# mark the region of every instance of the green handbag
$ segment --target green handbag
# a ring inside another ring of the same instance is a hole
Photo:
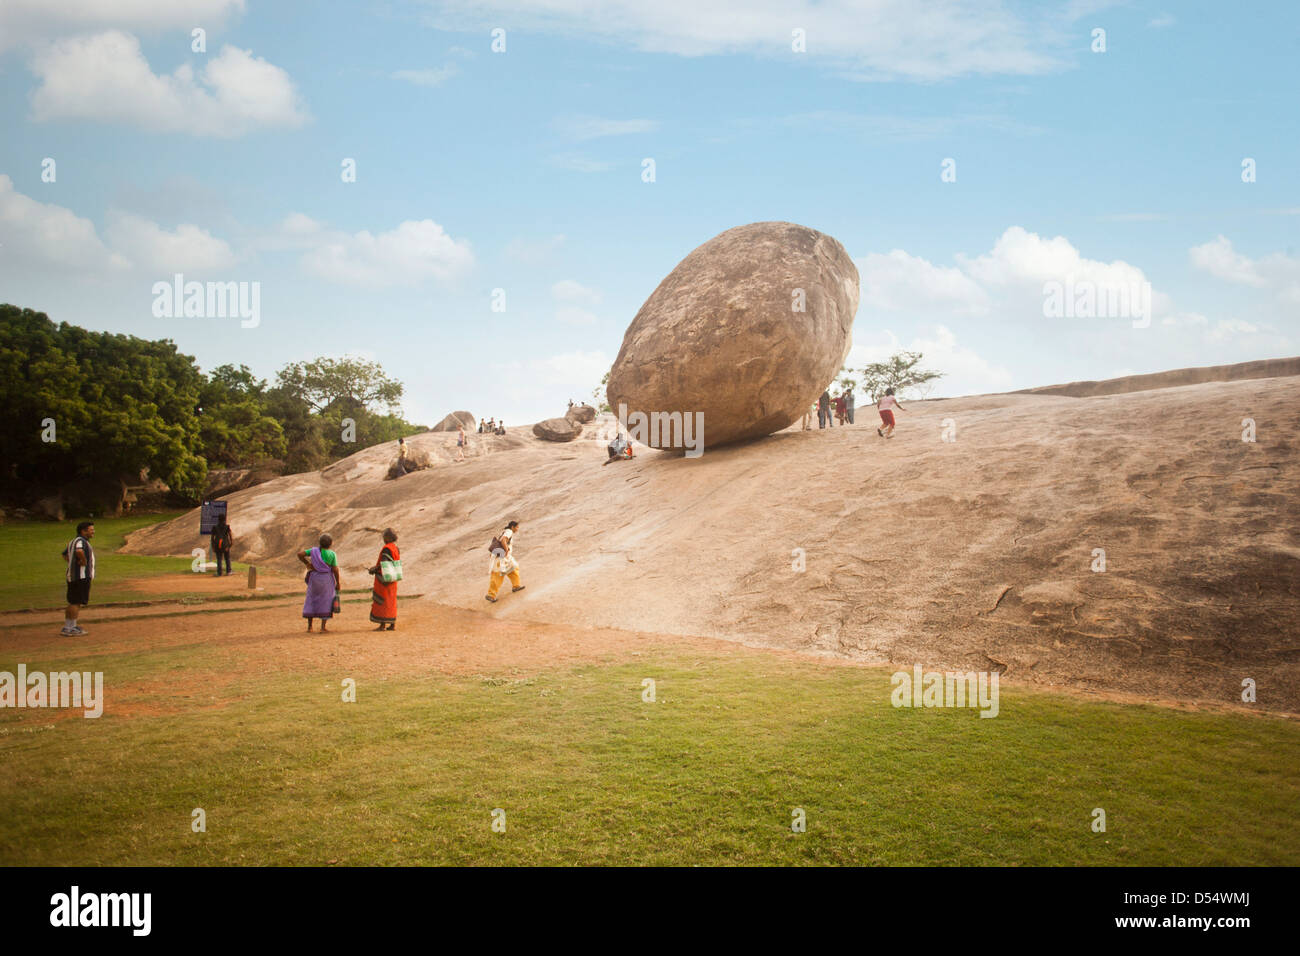
[[[380,561],[380,577],[383,583],[390,583],[401,581],[403,577],[402,564],[400,560],[394,561],[388,560]]]

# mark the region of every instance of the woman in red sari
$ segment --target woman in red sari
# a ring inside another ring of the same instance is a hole
[[[382,573],[384,563],[389,562],[400,562],[400,554],[397,544],[397,533],[389,527],[383,533],[384,546],[375,565],[368,570],[374,577],[372,592],[372,605],[370,613],[370,620],[378,624],[377,631],[395,630],[397,608],[396,604],[398,584],[396,580],[385,583]]]

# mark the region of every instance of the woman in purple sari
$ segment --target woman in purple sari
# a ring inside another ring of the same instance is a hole
[[[312,633],[314,617],[321,620],[321,633],[326,633],[326,621],[332,617],[335,597],[340,589],[340,582],[336,554],[331,550],[332,538],[327,534],[321,534],[318,547],[299,551],[296,556],[309,569],[306,576],[307,590],[302,614],[308,621],[307,632]]]

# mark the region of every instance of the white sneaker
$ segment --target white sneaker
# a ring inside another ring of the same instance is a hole
[[[71,631],[65,632],[72,636],[85,636],[88,632],[83,629],[79,626],[75,626]]]

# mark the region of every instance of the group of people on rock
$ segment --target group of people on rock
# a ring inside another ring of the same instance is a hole
[[[481,434],[487,433],[488,434],[502,435],[506,434],[504,421],[497,422],[493,419],[478,422],[478,433]]]
[[[828,387],[821,396],[803,415],[802,430],[811,430],[813,415],[817,417],[819,428],[833,427],[837,422],[841,426],[855,424],[855,398],[852,389],[845,389],[833,398]],[[884,394],[876,404],[882,423],[877,429],[878,435],[889,438],[893,436],[895,425],[894,410],[904,410],[895,397],[895,390],[891,387],[886,389]]]
[[[855,397],[852,389],[845,389],[833,398],[828,387],[822,394],[818,401],[812,404],[803,417],[802,430],[811,430],[812,416],[816,415],[819,428],[833,427],[838,420],[839,425],[854,424],[855,408]]]

